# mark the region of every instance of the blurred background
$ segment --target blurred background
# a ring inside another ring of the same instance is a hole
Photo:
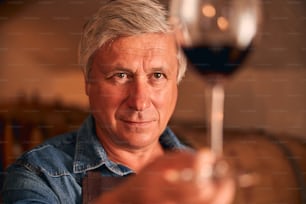
[[[84,89],[83,75],[77,60],[77,47],[83,25],[89,17],[98,7],[101,1],[67,0],[0,0],[0,136],[2,168],[8,165],[24,151],[33,147],[47,138],[68,130],[76,129],[88,114],[88,104]],[[281,144],[281,148],[292,140],[298,141],[299,146],[294,149],[300,149],[299,153],[293,153],[293,157],[303,164],[297,176],[301,179],[306,175],[303,165],[305,164],[306,114],[306,0],[262,0],[262,5],[264,9],[264,18],[259,42],[242,68],[227,81],[226,86],[225,111],[225,128],[229,135],[240,135],[242,139],[248,138],[243,147],[250,149],[249,145],[258,145],[259,141],[250,136],[264,133],[273,135],[272,143]],[[204,90],[205,82],[190,68],[185,78],[179,86],[179,98],[176,110],[170,124],[177,130],[179,135],[183,135],[192,142],[202,142],[205,128],[205,96]],[[290,192],[298,194],[305,183],[293,178],[295,183]],[[283,167],[277,167],[278,176],[285,176]],[[269,193],[270,188],[266,186],[264,193]],[[267,151],[264,156],[272,154]],[[285,185],[288,191],[288,181]],[[251,156],[258,155],[253,152]]]

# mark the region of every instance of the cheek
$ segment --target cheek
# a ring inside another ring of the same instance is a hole
[[[94,111],[98,111],[99,110],[105,112],[114,112],[120,104],[124,97],[124,96],[120,91],[111,89],[110,88],[106,86],[96,85],[90,85],[87,91],[91,108],[96,110],[92,110]]]
[[[169,87],[171,88],[164,89],[156,95],[155,100],[156,98],[155,102],[157,109],[162,110],[163,112],[159,114],[171,115],[174,110],[176,104],[178,92],[177,86],[176,85],[174,86]]]

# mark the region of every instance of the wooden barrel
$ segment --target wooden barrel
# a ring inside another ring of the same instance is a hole
[[[224,155],[230,162],[237,173],[256,173],[259,179],[257,184],[255,186],[247,188],[238,188],[236,199],[235,203],[254,203],[258,204],[277,203],[286,203],[295,204],[306,203],[305,191],[306,153],[306,148],[305,143],[294,138],[282,136],[278,136],[262,133],[251,133],[237,134],[233,135],[233,134],[225,136]]]
[[[224,156],[229,162],[238,175],[246,173],[253,173],[257,176],[258,180],[257,184],[251,187],[237,189],[236,197],[234,203],[237,204],[262,204],[279,203],[302,204],[306,203],[306,190],[305,186],[306,180],[306,141],[295,137],[283,135],[275,135],[269,134],[263,131],[240,131],[225,131],[224,138]],[[202,127],[194,125],[174,125],[173,130],[188,143],[197,148],[207,146],[207,138],[205,135],[205,131]]]

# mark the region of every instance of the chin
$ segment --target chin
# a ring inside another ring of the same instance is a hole
[[[121,141],[120,144],[125,146],[134,148],[138,148],[138,149],[147,147],[159,141],[159,136],[153,136],[151,132],[151,134],[147,134],[141,133],[143,134],[137,133],[135,133],[130,135],[130,134],[125,136]]]

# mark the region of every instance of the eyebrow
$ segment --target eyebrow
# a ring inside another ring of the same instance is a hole
[[[171,69],[166,69],[166,68],[162,66],[163,67],[153,67],[152,69],[153,71],[157,71],[168,72],[166,73],[170,72]]]
[[[117,72],[120,72],[133,73],[131,69],[126,68],[124,67],[116,66],[110,70],[102,71],[101,72],[105,75],[107,76]]]

